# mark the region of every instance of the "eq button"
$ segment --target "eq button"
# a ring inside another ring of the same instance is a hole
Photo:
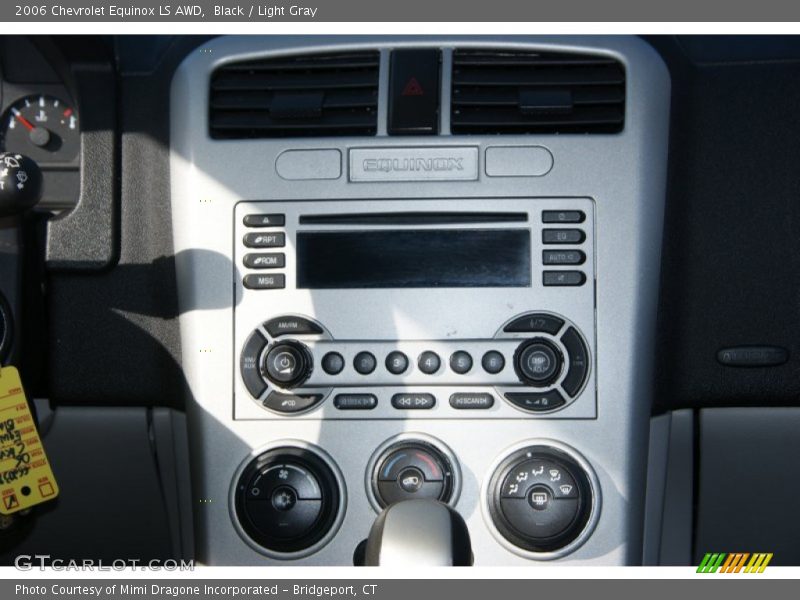
[[[542,232],[542,240],[544,244],[581,244],[585,239],[585,233],[579,229],[544,229]]]

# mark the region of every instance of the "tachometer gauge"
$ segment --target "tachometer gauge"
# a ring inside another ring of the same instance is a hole
[[[80,148],[80,134],[77,114],[73,108],[57,98],[46,95],[33,95],[22,98],[9,107],[0,121],[0,145],[3,150],[25,154],[40,164],[65,163],[74,163]]]

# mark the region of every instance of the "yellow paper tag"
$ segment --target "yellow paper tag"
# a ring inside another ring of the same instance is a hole
[[[24,393],[18,371],[13,367],[0,368],[0,514],[8,515],[55,498],[58,494],[59,490],[46,456]]]

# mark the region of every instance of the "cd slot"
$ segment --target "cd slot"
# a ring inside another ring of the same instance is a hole
[[[516,223],[528,221],[528,214],[524,212],[386,212],[382,213],[319,214],[307,215],[301,215],[298,222],[302,225],[388,225],[401,226],[468,224]]]

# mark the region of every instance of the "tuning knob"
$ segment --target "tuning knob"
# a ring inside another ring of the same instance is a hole
[[[41,197],[43,180],[41,171],[37,163],[24,155],[4,151],[0,156],[0,217],[19,215],[36,205]]]

